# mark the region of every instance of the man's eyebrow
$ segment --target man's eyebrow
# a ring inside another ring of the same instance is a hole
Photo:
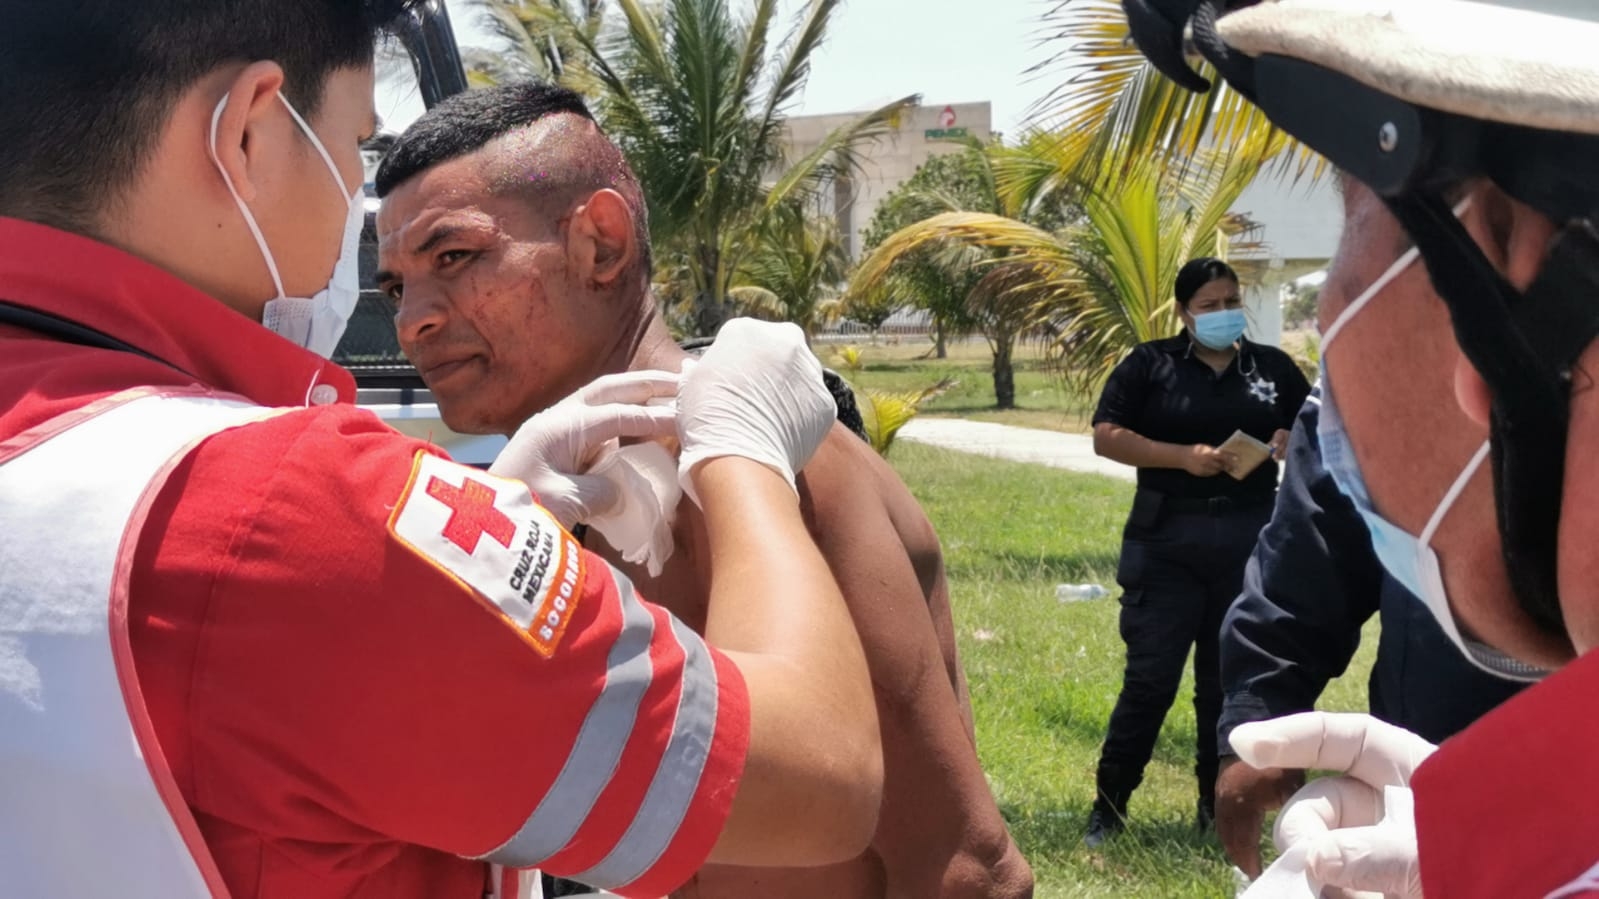
[[[463,230],[460,226],[446,225],[432,231],[424,242],[406,255],[424,255],[440,243]],[[384,269],[375,272],[373,280],[375,284],[381,284],[390,280],[398,280],[398,275],[390,270]]]
[[[421,255],[428,252],[440,243],[462,231],[462,227],[447,225],[434,229],[425,241],[414,250],[410,255]]]

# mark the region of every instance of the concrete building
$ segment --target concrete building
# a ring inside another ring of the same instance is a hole
[[[863,148],[859,154],[859,167],[853,176],[835,183],[831,198],[823,198],[828,211],[835,215],[851,258],[858,258],[862,247],[862,234],[881,200],[907,179],[930,157],[963,148],[959,140],[968,137],[987,143],[992,135],[992,104],[983,102],[921,105],[903,111],[887,136]],[[787,120],[789,159],[800,159],[818,147],[828,134],[862,114],[861,112],[792,117]]]

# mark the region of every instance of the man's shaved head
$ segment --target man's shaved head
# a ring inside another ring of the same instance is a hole
[[[647,283],[651,269],[647,208],[642,189],[620,150],[603,134],[580,96],[567,89],[533,81],[522,81],[458,94],[433,107],[407,129],[384,158],[375,178],[376,195],[381,199],[408,180],[441,163],[483,150],[483,177],[496,195],[520,197],[533,209],[547,214],[552,224],[596,191],[611,188],[624,198],[634,219],[643,278]]]

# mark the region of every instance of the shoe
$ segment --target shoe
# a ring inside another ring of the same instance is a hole
[[[1215,825],[1215,799],[1212,797],[1200,798],[1197,804],[1196,821],[1196,829],[1201,833],[1208,833],[1214,831]]]
[[[1125,819],[1113,810],[1102,808],[1096,803],[1090,815],[1087,832],[1084,839],[1084,845],[1090,849],[1096,849],[1125,829]]]

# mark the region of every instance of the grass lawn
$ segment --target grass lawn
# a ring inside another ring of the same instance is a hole
[[[962,418],[1074,433],[1087,433],[1095,397],[1081,398],[1065,390],[1058,374],[1050,369],[1039,344],[1018,344],[1014,358],[1017,409],[996,410],[992,376],[992,356],[987,344],[980,338],[950,342],[946,360],[932,358],[932,343],[924,338],[906,338],[899,342],[818,344],[813,347],[824,364],[836,370],[858,388],[897,391],[921,390],[949,376],[959,382],[956,387],[925,405],[922,415]],[[839,346],[857,346],[863,354],[863,370],[849,371],[834,352]]]
[[[963,664],[969,679],[981,753],[994,792],[1036,874],[1041,899],[1089,897],[1232,897],[1230,868],[1214,838],[1193,831],[1195,788],[1192,772],[1195,725],[1191,702],[1191,672],[1166,723],[1144,782],[1131,802],[1129,831],[1099,852],[1082,848],[1099,744],[1120,683],[1123,653],[1117,630],[1116,600],[1061,605],[1053,599],[1053,586],[1060,582],[1098,582],[1113,588],[1120,529],[1132,495],[1133,485],[1109,478],[987,459],[901,441],[889,458],[926,509],[942,537]],[[1328,688],[1321,707],[1334,710],[1365,710],[1365,683],[1376,644],[1373,621],[1351,672]]]

